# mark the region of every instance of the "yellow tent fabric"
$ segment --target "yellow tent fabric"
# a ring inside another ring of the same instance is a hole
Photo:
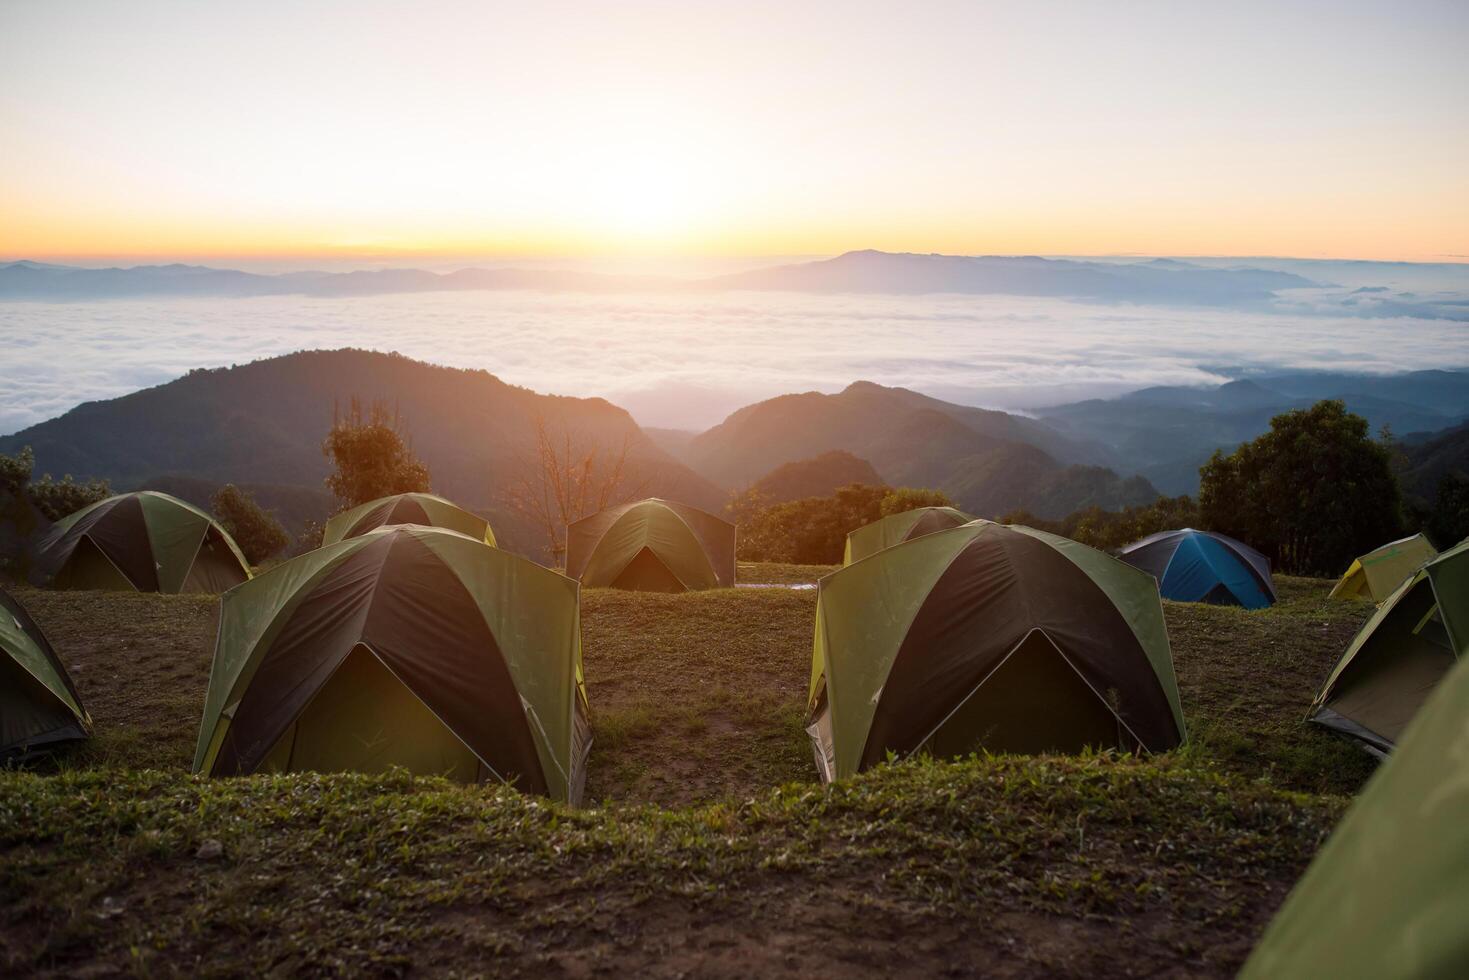
[[[1388,543],[1356,559],[1330,593],[1333,598],[1368,600],[1377,603],[1391,595],[1403,581],[1425,563],[1437,557],[1438,552],[1422,533]]]

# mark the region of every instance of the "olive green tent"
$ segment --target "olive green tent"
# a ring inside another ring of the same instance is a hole
[[[66,670],[39,627],[14,597],[0,588],[0,758],[24,754],[34,749],[61,742],[86,738],[90,733],[91,721]]]
[[[81,510],[57,522],[38,544],[36,565],[40,581],[55,588],[131,590],[168,593],[192,592],[219,593],[250,579],[249,565],[228,533],[206,513],[170,495],[154,491],[143,491],[111,497]]]
[[[589,587],[607,587],[648,591],[675,592],[733,586],[735,579],[735,529],[732,524],[691,506],[653,498],[604,510],[567,526],[567,574]]]
[[[1354,560],[1330,593],[1333,598],[1359,599],[1380,602],[1393,592],[1404,580],[1426,562],[1431,560],[1439,553],[1422,533],[1388,543]]]
[[[261,771],[380,771],[394,765],[467,783],[495,779],[575,805],[580,799],[591,738],[581,671],[578,584],[569,578],[454,531],[411,524],[380,528],[289,560],[225,595],[194,769],[217,777]]]
[[[1428,695],[1458,660],[1469,656],[1469,541],[1464,541],[1420,567],[1380,604],[1331,672],[1313,704],[1308,720],[1355,738],[1372,753],[1379,755],[1389,752]]]
[[[352,508],[331,518],[324,529],[323,544],[330,544],[362,534],[381,526],[411,524],[448,528],[483,541],[492,546],[496,545],[495,536],[487,521],[438,496],[426,493],[404,493],[385,497]]]
[[[882,761],[889,752],[904,755],[920,751],[951,757],[982,749],[1009,752],[1076,751],[1088,746],[1157,751],[1179,745],[1186,732],[1155,578],[1105,554],[1065,538],[1027,528],[978,521],[897,544],[820,579],[807,724],[822,779],[843,778]]]
[[[1398,748],[1373,777],[1331,835],[1268,928],[1240,976],[1246,980],[1327,976],[1339,980],[1456,980],[1469,976],[1469,779],[1469,663],[1460,663],[1442,681],[1402,736]]]
[[[953,507],[922,507],[888,516],[850,532],[846,538],[843,566],[849,565],[881,550],[923,535],[965,524],[975,519]]]

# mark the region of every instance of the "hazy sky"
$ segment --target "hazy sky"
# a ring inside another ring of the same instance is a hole
[[[1287,254],[1446,260],[1469,257],[1469,2],[1186,2],[841,3],[791,2],[373,3],[0,0],[0,256],[465,254],[825,254],[855,248],[984,253]]]

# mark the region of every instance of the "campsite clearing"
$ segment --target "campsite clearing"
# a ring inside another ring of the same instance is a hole
[[[1191,744],[1156,757],[1001,758],[885,766],[829,789],[819,786],[803,727],[815,593],[784,588],[719,590],[672,595],[588,589],[583,598],[585,664],[595,737],[585,810],[575,811],[493,787],[462,787],[432,778],[297,775],[208,780],[190,776],[218,606],[207,597],[18,591],[74,675],[98,736],[63,759],[63,771],[0,775],[0,963],[9,972],[188,971],[224,955],[257,972],[402,971],[410,967],[462,973],[633,972],[727,975],[806,970],[837,960],[856,975],[958,973],[1230,976],[1373,764],[1351,744],[1301,720],[1317,686],[1368,613],[1365,604],[1327,600],[1328,581],[1279,578],[1281,602],[1267,610],[1164,604]],[[742,565],[743,580],[800,581],[810,570]]]

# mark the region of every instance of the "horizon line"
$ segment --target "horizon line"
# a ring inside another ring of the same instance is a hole
[[[418,260],[442,263],[483,261],[501,264],[512,262],[606,262],[627,263],[688,262],[821,261],[861,252],[965,258],[1037,258],[1061,260],[1140,259],[1348,262],[1415,265],[1469,265],[1469,254],[1445,253],[1414,258],[1389,258],[1352,255],[1119,251],[1094,252],[1006,251],[925,251],[864,246],[829,252],[794,253],[730,252],[684,252],[650,253],[605,252],[526,253],[468,252],[414,250],[383,252],[209,252],[63,253],[31,252],[0,255],[0,265],[28,262],[46,264],[129,262],[139,266],[206,263],[211,261],[270,262],[305,262],[317,260],[337,265],[354,261],[375,263]]]

